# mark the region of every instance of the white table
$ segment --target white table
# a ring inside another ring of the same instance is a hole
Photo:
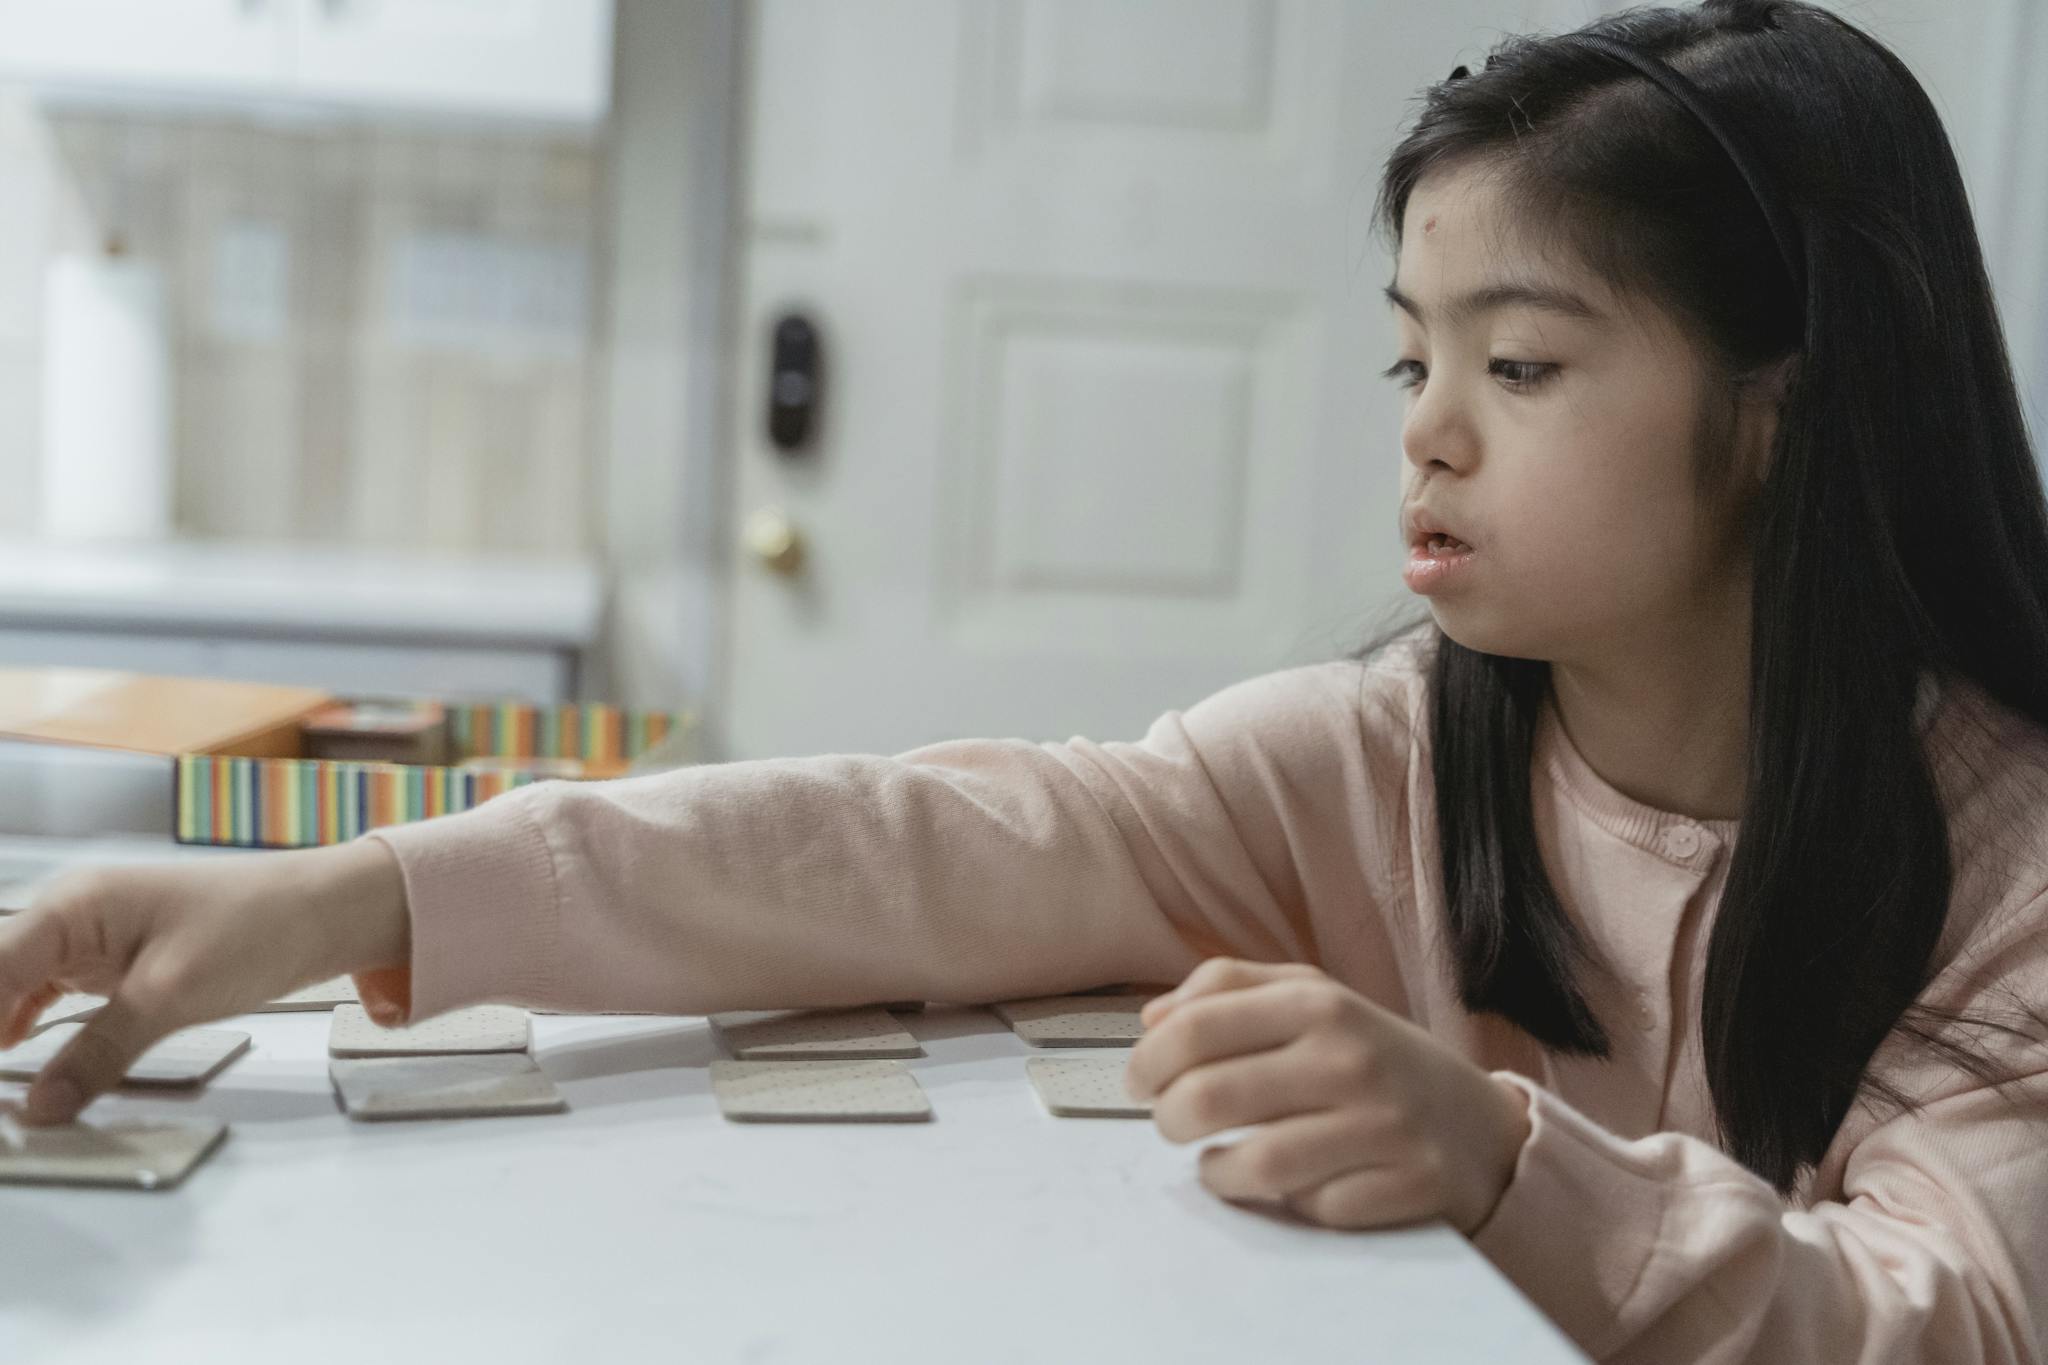
[[[707,1064],[720,1053],[704,1020],[535,1016],[535,1052],[572,1106],[562,1116],[358,1124],[338,1113],[325,1075],[326,1014],[252,1015],[231,1024],[255,1034],[254,1049],[192,1098],[122,1094],[101,1101],[89,1116],[198,1113],[229,1121],[228,1143],[180,1189],[165,1193],[0,1187],[0,1360],[41,1365],[197,1361],[225,1365],[686,1360],[771,1362],[1208,1361],[1568,1362],[1584,1359],[1466,1242],[1444,1226],[1369,1234],[1324,1231],[1223,1204],[1196,1182],[1196,1146],[1174,1147],[1146,1120],[1055,1119],[1044,1112],[1024,1073],[1031,1050],[985,1009],[939,1008],[905,1018],[929,1055],[911,1062],[937,1114],[926,1124],[757,1125],[723,1120],[709,1090]],[[0,838],[0,860],[62,857],[61,841]],[[145,840],[76,845],[124,861],[153,852]]]

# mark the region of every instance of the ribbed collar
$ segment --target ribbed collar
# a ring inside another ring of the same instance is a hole
[[[1679,866],[1696,869],[1709,865],[1720,849],[1736,842],[1740,820],[1701,820],[1657,809],[1628,797],[1601,778],[1576,748],[1563,726],[1552,696],[1544,697],[1532,754],[1535,771],[1547,774],[1573,804],[1601,828],[1636,847]],[[1929,670],[1919,677],[1913,718],[1917,732],[1928,738],[1944,717],[1959,709],[1978,713],[1993,705],[1966,681],[1942,678]]]
[[[1572,803],[1602,829],[1648,853],[1679,866],[1694,869],[1709,865],[1720,849],[1733,844],[1740,829],[1740,820],[1702,820],[1657,809],[1631,798],[1604,780],[1579,753],[1563,726],[1552,699],[1544,699],[1532,755],[1536,771],[1546,773]]]

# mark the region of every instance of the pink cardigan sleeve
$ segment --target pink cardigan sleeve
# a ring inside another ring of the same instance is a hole
[[[1847,1122],[1820,1170],[1840,1172],[1838,1196],[1800,1207],[1705,1141],[1669,1132],[1624,1142],[1523,1076],[1495,1073],[1529,1093],[1532,1128],[1507,1192],[1472,1241],[1595,1359],[1665,1365],[1794,1362],[1993,1365],[2041,1361],[2048,1320],[2048,1052],[2036,1027],[2014,1035],[1970,1032],[1958,1040],[1987,1055],[1997,1075],[1982,1082],[1894,1037],[1878,1055],[1891,1080],[1924,1102],[1916,1112],[1883,1111]],[[2048,998],[2047,900],[2037,900],[1985,951],[1973,952],[1970,990],[1931,988],[1922,999],[2010,1020],[2016,1001],[2037,1011]]]
[[[960,740],[890,756],[844,755],[715,764],[608,782],[547,782],[502,796],[468,813],[377,831],[401,862],[414,938],[410,971],[363,978],[366,1001],[386,1000],[414,1020],[485,999],[554,1007],[700,1014],[741,1007],[812,1007],[903,999],[986,1001],[1124,981],[1175,981],[1208,954],[1315,961],[1302,868],[1311,866],[1354,906],[1364,894],[1350,817],[1375,788],[1360,730],[1368,668],[1343,661],[1292,669],[1247,681],[1157,720],[1140,742]],[[1376,747],[1406,751],[1405,734]]]

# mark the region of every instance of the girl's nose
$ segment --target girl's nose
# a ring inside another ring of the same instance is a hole
[[[1408,462],[1424,472],[1447,470],[1468,473],[1478,458],[1476,436],[1470,424],[1460,414],[1442,387],[1433,392],[1425,390],[1410,406],[1403,423],[1401,436],[1404,455]]]

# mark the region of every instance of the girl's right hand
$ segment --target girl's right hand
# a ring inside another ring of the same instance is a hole
[[[338,975],[403,967],[410,960],[409,924],[402,876],[395,857],[379,839],[360,839],[342,846],[159,866],[102,868],[70,873],[53,882],[27,911],[0,920],[0,1048],[18,1045],[47,1006],[67,991],[110,997],[32,1083],[22,1119],[31,1124],[63,1124],[120,1080],[140,1054],[177,1029],[252,1010],[291,991]]]

